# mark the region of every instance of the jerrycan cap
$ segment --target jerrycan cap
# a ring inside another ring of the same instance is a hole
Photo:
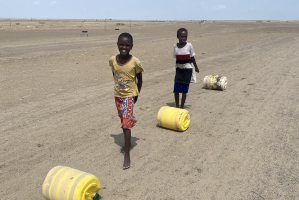
[[[94,195],[93,200],[100,200],[100,195],[98,193],[94,193]]]

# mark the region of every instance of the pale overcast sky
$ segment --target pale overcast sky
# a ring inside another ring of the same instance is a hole
[[[94,19],[145,20],[234,20],[299,20],[299,0],[0,0],[0,18],[17,18],[56,19]]]

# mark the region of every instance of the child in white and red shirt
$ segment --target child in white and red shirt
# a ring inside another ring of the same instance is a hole
[[[194,53],[193,47],[191,43],[187,43],[188,31],[184,28],[180,28],[177,32],[177,38],[179,39],[179,43],[174,44],[174,48],[173,57],[176,58],[176,73],[174,82],[174,94],[176,106],[178,108],[184,108],[184,106],[189,87],[190,82],[195,83],[196,81],[196,77],[195,72],[199,72],[194,56],[195,56],[195,51]],[[182,94],[181,106],[179,106],[179,93],[183,93]]]

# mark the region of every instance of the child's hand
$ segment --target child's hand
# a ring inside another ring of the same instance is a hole
[[[196,65],[195,70],[198,74],[199,72],[199,70],[197,66]]]
[[[134,104],[137,102],[138,98],[138,96],[135,96],[134,100]]]

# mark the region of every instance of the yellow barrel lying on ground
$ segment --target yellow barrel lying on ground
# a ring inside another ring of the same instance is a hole
[[[98,193],[101,187],[99,180],[91,174],[84,172],[71,168],[63,166],[56,166],[49,171],[43,184],[42,189],[42,193],[44,197],[48,200],[90,200],[97,199],[93,197],[100,196],[96,193]]]
[[[190,117],[188,111],[184,109],[175,108],[173,107],[172,107],[165,106],[161,107],[158,113],[157,119],[158,123],[159,126],[170,129],[180,131],[184,131],[189,127],[190,121]]]

